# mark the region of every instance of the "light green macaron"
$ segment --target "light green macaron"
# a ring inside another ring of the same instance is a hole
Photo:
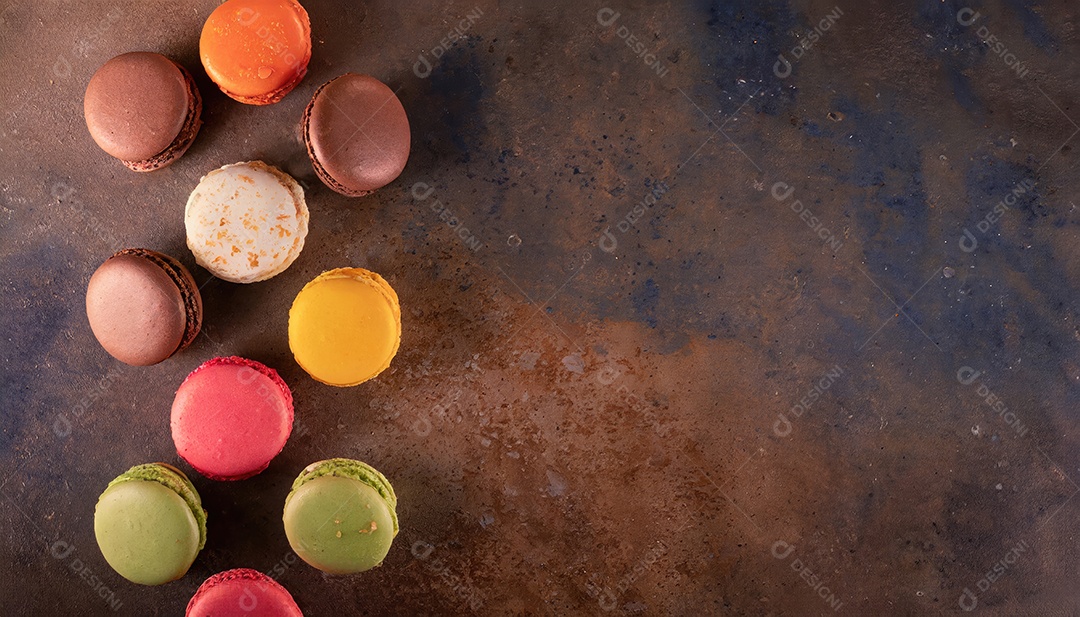
[[[398,531],[396,510],[397,498],[389,481],[379,472],[363,462],[342,458],[335,458],[314,463],[305,468],[295,481],[285,503],[283,520],[287,537],[292,548],[309,565],[331,574],[348,574],[369,570],[379,565],[386,556]]]
[[[150,463],[133,467],[112,481],[99,498],[95,512],[95,535],[102,554],[113,569],[131,582],[147,585],[158,585],[181,578],[186,573],[206,541],[206,511],[202,508],[200,497],[189,479],[179,470],[164,463]]]

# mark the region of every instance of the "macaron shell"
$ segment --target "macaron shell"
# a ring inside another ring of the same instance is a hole
[[[334,191],[351,196],[360,196],[386,185],[398,177],[406,165],[410,150],[411,134],[407,115],[399,99],[390,88],[374,77],[349,73],[326,83],[317,91],[305,112],[304,135],[310,158],[320,178]]]
[[[303,617],[301,611],[287,590],[271,578],[255,570],[242,568],[230,570],[213,575],[202,584],[189,602],[185,617],[235,617],[255,615],[262,617]]]
[[[100,497],[95,512],[94,526],[97,542],[105,559],[116,572],[131,582],[147,585],[157,585],[181,578],[189,569],[199,550],[199,528],[190,508],[177,493],[157,482],[140,480],[134,480],[110,486]]]
[[[230,97],[248,104],[270,104],[283,98],[305,75],[311,54],[311,34],[309,16],[300,4],[291,0],[229,0],[216,8],[205,22],[200,39],[200,56],[207,74]]]
[[[171,411],[171,431],[178,454],[204,476],[218,480],[240,480],[261,472],[283,448],[292,430],[293,412],[291,393],[275,371],[259,363],[241,358],[230,357],[212,359],[193,371],[178,389]]]
[[[185,212],[187,243],[199,264],[221,279],[237,283],[250,283],[268,279],[286,270],[301,253],[308,230],[309,215],[302,188],[291,176],[259,161],[226,165],[204,176],[189,198]]]
[[[283,514],[283,520],[287,537],[293,550],[308,564],[320,570],[334,574],[346,574],[365,571],[378,566],[389,552],[394,536],[394,522],[387,503],[374,488],[356,480],[334,476],[322,476],[309,481],[290,493]]]
[[[147,52],[132,52],[115,57],[104,64],[89,81],[84,99],[84,114],[90,134],[102,150],[116,158],[127,161],[139,161],[150,158],[167,149],[184,127],[190,106],[190,99],[187,79],[179,67],[169,59],[159,54]]]
[[[375,377],[389,366],[399,347],[401,334],[400,308],[396,294],[390,285],[377,274],[361,268],[343,268],[325,272],[309,283],[299,292],[290,310],[289,321],[289,344],[297,363],[315,379],[326,384],[342,387],[356,385]]]
[[[151,260],[132,254],[119,254],[106,261],[92,276],[87,289],[86,303],[87,317],[94,335],[108,353],[124,363],[139,366],[156,364],[171,356],[180,346],[187,331],[187,309],[184,296],[167,272]]]

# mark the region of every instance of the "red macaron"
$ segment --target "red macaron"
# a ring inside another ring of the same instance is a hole
[[[241,480],[262,472],[283,448],[291,432],[294,414],[291,390],[274,370],[256,361],[233,356],[210,359],[191,372],[177,390],[171,413],[171,430],[178,454],[203,476],[215,480]]]
[[[257,615],[261,617],[303,617],[302,613],[289,592],[270,577],[251,569],[241,568],[221,572],[210,577],[201,585],[189,602],[185,613],[185,617],[232,617],[242,615]]]

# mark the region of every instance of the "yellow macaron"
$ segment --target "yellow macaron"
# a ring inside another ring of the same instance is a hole
[[[295,299],[289,313],[289,346],[298,364],[315,379],[328,385],[344,387],[357,385],[373,378],[388,368],[399,347],[401,334],[400,306],[395,291],[380,275],[362,268],[340,268],[324,272],[304,286]]]

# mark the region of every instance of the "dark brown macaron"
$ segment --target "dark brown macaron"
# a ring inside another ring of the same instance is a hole
[[[193,142],[201,124],[202,98],[193,80],[186,69],[164,56],[149,52],[130,52],[113,58],[100,67],[88,84],[84,99],[84,114],[88,129],[95,142],[107,153],[118,159],[133,171],[152,171],[167,166],[179,158]]]
[[[411,136],[408,118],[400,101],[391,89],[374,77],[348,73],[323,85],[316,91],[303,116],[303,134],[309,156],[319,178],[334,191],[349,196],[362,196],[388,184],[398,177],[404,168],[409,155]]]
[[[118,360],[131,365],[146,366],[161,362],[189,345],[199,333],[202,321],[202,300],[194,279],[184,266],[171,257],[148,249],[125,249],[114,254],[95,271],[88,284],[86,302],[87,317],[94,335],[105,350]]]

